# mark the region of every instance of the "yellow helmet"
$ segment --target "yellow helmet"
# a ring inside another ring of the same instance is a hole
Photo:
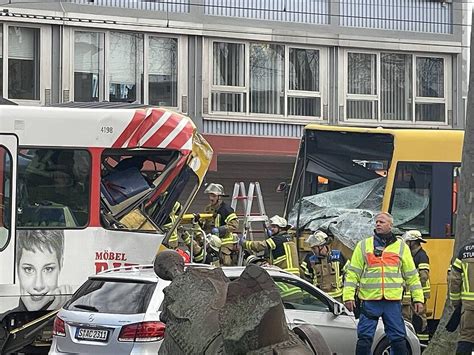
[[[310,247],[322,246],[326,245],[330,243],[330,240],[328,236],[325,232],[321,231],[316,231],[316,232],[309,236],[306,242]]]

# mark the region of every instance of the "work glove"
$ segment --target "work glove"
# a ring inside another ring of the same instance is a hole
[[[271,229],[267,228],[266,231],[267,236],[270,237],[272,236],[272,232]]]
[[[239,235],[238,238],[238,244],[241,246],[243,246],[245,242],[245,239],[243,235]]]
[[[211,234],[218,236],[219,236],[219,228],[215,227],[214,226],[211,230]]]
[[[316,264],[317,260],[318,259],[316,255],[311,255],[309,259],[311,266],[314,266]]]

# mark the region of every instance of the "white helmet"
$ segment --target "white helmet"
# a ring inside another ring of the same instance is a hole
[[[276,215],[272,217],[271,217],[269,222],[271,226],[272,225],[275,225],[281,228],[285,228],[288,226],[287,221],[287,220],[282,217]]]
[[[251,254],[245,259],[244,264],[245,265],[255,264],[260,266],[266,263],[267,263],[266,259],[262,257]]]
[[[311,247],[322,246],[328,244],[329,244],[330,240],[328,236],[325,232],[321,231],[317,231],[311,235],[307,238],[306,243]]]
[[[406,242],[411,241],[418,241],[422,243],[426,243],[427,242],[426,240],[422,238],[422,235],[420,231],[416,230],[409,230],[402,235],[402,239]]]
[[[222,243],[221,239],[218,236],[209,234],[207,237],[207,242],[212,249],[218,252],[220,250]]]
[[[225,195],[224,191],[224,187],[221,184],[211,183],[205,188],[204,194],[214,194],[219,196],[223,196]]]

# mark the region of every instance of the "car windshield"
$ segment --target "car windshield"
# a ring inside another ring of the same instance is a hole
[[[69,302],[63,307],[67,310],[87,312],[122,314],[136,314],[145,313],[149,303],[157,284],[156,282],[140,281],[121,281],[101,279],[90,279],[74,294]]]

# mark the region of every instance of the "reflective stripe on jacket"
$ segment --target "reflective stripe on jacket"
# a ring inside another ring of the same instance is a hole
[[[176,222],[178,218],[180,209],[181,209],[181,204],[177,201],[176,201],[169,215],[167,223],[163,225],[163,229],[167,231],[171,229]],[[178,235],[177,228],[175,228],[171,234],[168,240],[169,243],[177,243],[178,241]]]
[[[233,231],[236,231],[238,227],[238,219],[237,215],[233,212],[228,215],[227,215],[222,223],[221,218],[222,218],[219,212],[216,216],[215,221],[215,226],[219,226],[220,227],[225,225],[226,226],[226,230],[225,234],[222,238],[221,236],[222,245],[225,245],[234,244],[235,242]],[[236,226],[233,225],[236,224]]]
[[[463,246],[451,267],[449,278],[450,299],[453,301],[457,301],[462,300],[463,305],[463,309],[474,310],[474,241],[468,244]]]
[[[342,268],[341,264],[345,264],[345,259],[339,251],[336,253],[330,250],[329,255],[323,258],[319,257],[314,265],[310,262],[310,257],[315,254],[309,252],[300,266],[303,275],[302,276],[319,288],[334,298],[342,297],[343,289],[343,285]]]
[[[416,269],[417,268],[425,299],[430,299],[430,286],[429,273],[430,271],[429,258],[424,249],[420,246],[412,252],[415,265]],[[409,290],[410,289],[406,289],[403,298],[404,304],[411,304],[411,294]]]
[[[211,213],[215,214],[213,226],[207,226],[206,232],[210,232],[211,228],[214,227],[221,229],[224,228],[224,233],[219,235],[222,242],[222,246],[234,244],[236,241],[233,234],[238,231],[239,223],[238,217],[235,213],[231,206],[227,205],[225,202],[221,202],[216,208],[210,205],[206,206],[205,212]]]
[[[244,246],[243,244],[244,249],[252,250],[258,252],[265,250],[266,248],[270,249],[272,258],[271,259],[272,264],[294,274],[299,276],[298,255],[296,245],[290,236],[285,232],[281,232],[263,241],[245,241]]]
[[[352,256],[351,261],[346,274],[343,293],[343,301],[354,300],[356,287],[359,287],[358,295],[361,300],[401,300],[403,292],[403,283],[405,283],[412,293],[414,302],[424,302],[424,297],[418,274],[408,246],[404,242],[399,239],[385,247],[379,257],[374,254],[374,237],[369,237],[358,243]]]

